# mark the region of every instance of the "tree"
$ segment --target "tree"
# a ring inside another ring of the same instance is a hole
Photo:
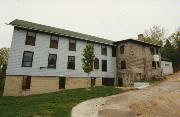
[[[2,66],[5,65],[7,64],[8,56],[9,49],[7,48],[1,48],[0,51],[0,68],[4,67]]]
[[[83,51],[83,55],[82,53],[83,56],[82,61],[82,67],[84,71],[84,72],[88,74],[88,78],[91,71],[93,71],[93,65],[95,56],[94,53],[94,48],[92,44],[87,44]],[[88,84],[88,79],[87,81],[87,86]]]
[[[156,26],[156,25],[150,28],[145,30],[144,34],[144,38],[146,42],[152,43],[155,44],[163,46],[161,45],[163,45],[163,41],[165,41],[166,29],[162,28],[164,27]]]

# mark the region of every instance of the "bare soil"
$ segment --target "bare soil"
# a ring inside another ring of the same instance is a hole
[[[125,93],[107,97],[94,99],[83,102],[74,107],[72,111],[72,117],[180,117],[180,72],[175,74],[168,76],[166,80],[153,86],[148,87],[140,90],[136,90],[130,91]]]

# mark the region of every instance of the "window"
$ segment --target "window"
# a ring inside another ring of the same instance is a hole
[[[48,68],[56,68],[56,66],[57,54],[49,54],[48,61]]]
[[[76,40],[73,39],[69,39],[69,51],[76,51]]]
[[[59,89],[65,89],[66,79],[66,77],[59,77]]]
[[[23,55],[22,66],[23,67],[32,67],[33,58],[34,52],[28,51],[24,51]]]
[[[101,47],[101,55],[103,55],[107,56],[107,46],[103,45]]]
[[[22,87],[23,91],[24,90],[30,89],[31,81],[31,76],[23,76]]]
[[[68,69],[75,69],[75,56],[68,56]]]
[[[26,35],[26,38],[25,45],[28,45],[35,46],[36,34],[35,32],[29,31],[28,31]]]
[[[116,57],[116,47],[114,45],[112,48],[112,57]]]
[[[165,64],[165,66],[169,66],[169,64]]]
[[[157,62],[157,66],[160,67],[160,64],[158,60]]]
[[[159,54],[159,49],[156,49],[156,54]]]
[[[97,58],[95,58],[94,63],[94,69],[99,69],[99,59]]]
[[[121,69],[126,69],[126,63],[123,59],[123,61],[121,61]]]
[[[155,53],[154,48],[150,48],[151,54],[154,55]]]
[[[120,54],[124,54],[124,45],[123,45],[121,46],[120,47]]]
[[[154,61],[152,61],[152,67],[156,69],[156,62]]]
[[[59,37],[57,36],[53,36],[52,34],[50,41],[50,48],[53,48],[58,49],[58,45]]]
[[[107,60],[102,60],[102,71],[107,72]]]

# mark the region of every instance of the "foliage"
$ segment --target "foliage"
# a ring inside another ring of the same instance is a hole
[[[93,71],[93,65],[95,56],[94,53],[94,48],[92,44],[87,44],[83,51],[82,66],[83,69],[85,73],[88,73],[88,76],[90,72]]]
[[[94,98],[112,95],[125,92],[124,91],[124,90],[112,87],[107,87],[104,86],[100,87],[95,87],[88,91],[85,89],[78,89],[64,90],[57,92],[33,96],[21,97],[0,97],[0,117],[36,117],[34,116],[41,117],[70,117],[72,107],[83,101]]]
[[[0,67],[4,66],[3,65],[7,64],[8,56],[9,49],[7,48],[1,48],[0,51]]]
[[[154,44],[161,45],[162,47],[163,43],[164,39],[165,39],[166,29],[163,28],[159,26],[154,25],[156,26],[154,26],[150,28],[145,30],[144,34],[144,38],[146,42],[153,43]]]

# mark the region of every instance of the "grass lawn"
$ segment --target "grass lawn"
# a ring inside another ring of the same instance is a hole
[[[46,94],[30,96],[22,97],[0,97],[0,117],[48,117],[70,117],[72,107],[81,102],[92,98],[102,97],[124,92],[124,90],[112,87],[108,87],[102,86],[103,87],[99,87],[91,88],[91,90],[81,89],[64,90],[62,91]]]

